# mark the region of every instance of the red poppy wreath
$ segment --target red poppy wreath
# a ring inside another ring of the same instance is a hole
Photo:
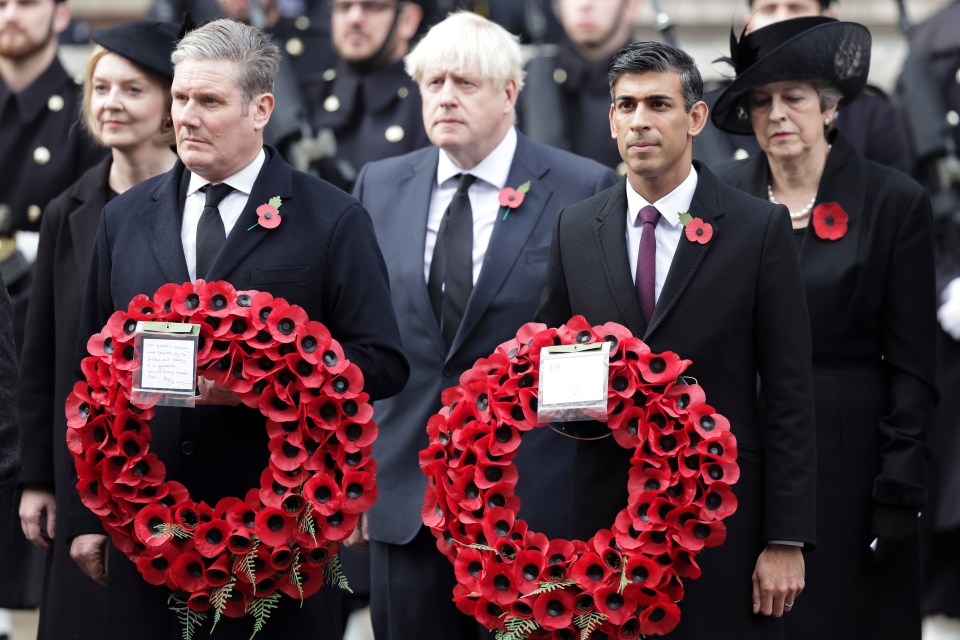
[[[429,480],[422,517],[437,539],[437,547],[453,562],[457,583],[452,596],[459,609],[496,632],[498,640],[587,638],[597,631],[618,639],[667,634],[679,623],[684,579],[697,579],[701,573],[695,558],[703,548],[721,545],[727,532],[722,520],[736,510],[737,502],[730,486],[739,479],[735,439],[727,420],[706,403],[703,388],[680,376],[691,363],[672,352],[656,353],[624,327],[613,323],[592,327],[579,315],[557,330],[532,322],[461,376],[459,385],[443,391],[443,409],[428,421],[429,447],[420,453],[420,467]],[[530,530],[518,514],[521,503],[515,492],[519,474],[513,462],[523,433],[537,427],[537,406],[540,352],[543,346],[597,342],[611,342],[608,394],[608,426],[619,445],[633,452],[628,482],[629,498],[610,529],[601,529],[588,541],[551,539]]]
[[[68,446],[75,462],[81,499],[99,518],[114,544],[133,561],[146,581],[173,590],[170,605],[184,626],[184,638],[191,637],[212,613],[214,629],[221,616],[254,618],[254,634],[261,629],[283,594],[301,600],[317,592],[326,581],[348,589],[337,558],[338,543],[347,537],[376,498],[375,465],[370,449],[377,432],[359,368],[345,359],[343,350],[321,323],[309,320],[304,310],[262,291],[236,291],[228,282],[198,282],[164,285],[150,298],[141,294],[112,315],[102,331],[88,339],[89,356],[81,362],[85,380],[76,383],[66,402]],[[136,364],[134,334],[138,320],[200,324],[197,373],[238,393],[244,404],[263,413],[269,438],[269,463],[260,476],[260,486],[249,490],[244,497],[224,497],[213,506],[191,499],[185,485],[164,479],[166,467],[150,449],[150,424],[156,408],[131,400],[132,372]]]

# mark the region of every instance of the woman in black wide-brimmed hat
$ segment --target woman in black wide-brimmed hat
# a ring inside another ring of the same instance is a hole
[[[22,459],[20,517],[25,537],[48,551],[39,634],[40,640],[94,640],[100,638],[105,591],[82,573],[70,557],[69,533],[65,524],[72,484],[73,463],[66,446],[65,398],[72,387],[82,294],[101,210],[109,199],[146,179],[169,170],[175,162],[173,125],[170,118],[172,69],[170,58],[181,30],[176,25],[159,22],[135,22],[94,32],[95,47],[86,67],[82,105],[82,121],[95,140],[112,151],[104,161],[88,170],[77,182],[48,204],[44,213],[22,357],[21,418]]]
[[[918,517],[926,498],[924,468],[929,452],[924,442],[936,397],[934,374],[936,327],[931,208],[925,191],[906,175],[862,158],[831,126],[838,110],[856,98],[866,83],[870,57],[870,33],[861,25],[815,16],[776,23],[732,41],[731,59],[737,78],[718,99],[712,118],[721,130],[755,135],[764,153],[722,168],[718,173],[727,182],[757,196],[785,204],[790,211],[805,284],[813,342],[818,463],[817,549],[807,556],[806,588],[785,617],[788,639],[867,638],[920,639]]]

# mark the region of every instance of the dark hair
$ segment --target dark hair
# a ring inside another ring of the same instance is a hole
[[[822,11],[826,11],[828,8],[838,0],[818,0]],[[747,0],[747,7],[752,8],[754,4],[758,2],[763,5],[764,0]]]
[[[685,111],[689,111],[693,104],[702,99],[703,90],[703,80],[693,58],[683,51],[666,43],[655,41],[641,41],[627,44],[616,52],[608,67],[608,83],[612,101],[615,100],[614,91],[616,82],[622,75],[630,73],[665,72],[675,72],[680,75],[681,89]]]

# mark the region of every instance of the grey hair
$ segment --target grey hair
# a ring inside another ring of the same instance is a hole
[[[692,57],[678,48],[662,42],[645,41],[627,44],[615,53],[608,67],[608,83],[612,101],[616,100],[614,93],[616,83],[622,75],[630,73],[665,72],[675,72],[680,76],[681,88],[685,111],[689,112],[693,105],[702,99],[703,81],[700,73]]]
[[[243,98],[245,107],[255,96],[266,93],[272,93],[281,58],[279,48],[267,40],[259,29],[231,19],[218,19],[189,32],[178,44],[171,57],[174,67],[187,60],[223,60],[236,63],[237,69],[235,80]]]
[[[817,80],[811,82],[819,97],[820,107],[821,113],[831,108],[837,106],[843,97],[842,93],[836,86],[831,83]]]
[[[522,89],[524,72],[522,66],[519,38],[494,22],[468,11],[461,11],[452,14],[434,26],[405,58],[405,70],[419,85],[428,71],[439,66],[444,71],[464,72],[476,70],[483,79],[489,79],[499,88],[505,87],[510,80],[516,81],[518,91]]]

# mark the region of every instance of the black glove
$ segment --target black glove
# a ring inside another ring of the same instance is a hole
[[[913,510],[896,508],[877,504],[874,509],[870,530],[875,539],[871,547],[873,552],[872,556],[873,562],[885,562],[910,540],[918,535],[919,531],[918,513]]]

